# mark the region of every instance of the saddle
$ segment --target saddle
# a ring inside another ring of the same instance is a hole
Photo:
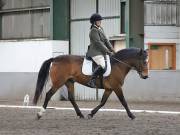
[[[88,58],[88,60],[85,56],[82,67],[82,73],[85,75],[92,75],[93,74],[93,70],[96,68],[97,64],[94,62],[92,61],[94,60],[92,60]],[[104,74],[103,73],[103,77],[105,77],[109,76],[111,72],[111,68],[110,59],[109,55],[104,56],[106,57],[107,67],[107,68]]]

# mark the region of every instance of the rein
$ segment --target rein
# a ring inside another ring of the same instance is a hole
[[[127,63],[120,60],[112,56],[112,58],[120,63],[121,63],[128,67],[132,69],[135,69],[135,67],[133,67],[128,64]]]
[[[112,58],[120,63],[121,63],[130,68],[131,69],[135,70],[141,75],[142,70],[140,66],[140,62],[138,65],[139,65],[139,68],[137,68],[128,64],[127,63],[120,60],[112,56]]]

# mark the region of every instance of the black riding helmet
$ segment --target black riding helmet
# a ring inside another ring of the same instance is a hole
[[[100,14],[96,13],[95,13],[91,15],[90,19],[90,23],[93,24],[97,21],[103,20],[103,19]]]

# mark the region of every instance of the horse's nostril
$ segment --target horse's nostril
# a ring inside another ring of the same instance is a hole
[[[147,76],[143,76],[143,80],[144,79],[150,78]]]

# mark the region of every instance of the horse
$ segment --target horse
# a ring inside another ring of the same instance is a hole
[[[71,55],[62,55],[54,58],[50,58],[43,63],[39,71],[36,86],[35,94],[32,102],[36,105],[41,94],[44,86],[47,81],[47,78],[50,77],[52,84],[51,88],[46,94],[44,103],[41,109],[37,114],[37,119],[40,119],[45,112],[49,101],[54,94],[55,94],[58,89],[64,85],[66,85],[68,92],[68,98],[74,108],[77,115],[81,118],[85,118],[81,112],[75,100],[73,92],[74,92],[74,83],[76,82],[89,87],[87,84],[91,77],[91,76],[82,74],[82,67],[83,61],[85,56]],[[148,54],[146,50],[138,48],[127,48],[119,51],[114,54],[115,55],[110,56],[111,66],[111,72],[109,76],[103,78],[102,83],[105,90],[99,105],[92,110],[90,114],[86,115],[89,119],[93,117],[97,112],[100,108],[104,106],[108,98],[111,94],[114,91],[118,98],[121,103],[125,109],[129,118],[131,119],[135,119],[135,116],[130,110],[123,94],[122,85],[123,87],[125,77],[131,69],[136,70],[140,77],[140,78],[144,79],[148,78],[148,64],[147,60]],[[96,79],[96,88],[102,88],[100,79]]]

